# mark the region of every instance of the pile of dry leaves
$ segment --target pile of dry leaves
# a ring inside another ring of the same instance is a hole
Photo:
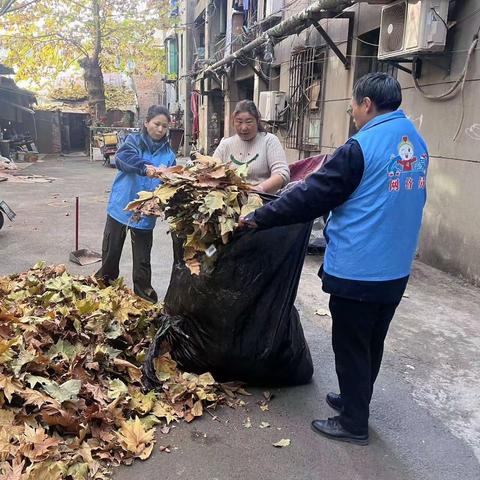
[[[164,216],[169,220],[170,230],[183,240],[185,262],[192,274],[199,274],[206,257],[213,257],[217,248],[228,243],[238,223],[239,217],[250,213],[263,204],[259,195],[252,192],[252,187],[243,180],[247,172],[222,163],[215,158],[197,155],[193,165],[189,167],[178,166],[167,169],[158,175],[164,183],[153,192],[139,192],[139,198],[128,205],[126,209],[134,212],[134,219],[144,215]]]
[[[108,479],[111,466],[131,463],[134,458],[146,459],[151,453],[155,443],[155,425],[162,424],[161,433],[167,435],[171,422],[183,419],[188,422],[202,415],[205,407],[213,408],[220,403],[231,403],[232,390],[217,384],[210,374],[196,375],[180,372],[169,355],[157,358],[156,373],[163,386],[159,392],[143,390],[140,367],[155,329],[154,321],[160,308],[137,297],[120,282],[102,289],[93,277],[73,277],[66,272],[64,266],[48,267],[40,263],[27,272],[0,278],[0,477],[12,480]]]

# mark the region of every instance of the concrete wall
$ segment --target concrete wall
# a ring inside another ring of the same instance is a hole
[[[419,248],[420,259],[432,265],[463,276],[480,285],[480,187],[480,160],[477,152],[480,147],[480,80],[479,45],[473,54],[465,87],[463,102],[460,95],[446,102],[435,102],[427,99],[415,89],[411,77],[399,71],[398,78],[404,90],[403,108],[414,122],[428,143],[431,156],[429,176],[429,196]],[[362,49],[357,37],[379,27],[381,7],[361,3],[350,8],[355,14],[352,57],[352,68],[347,71],[330,48],[324,70],[325,80],[321,148],[323,153],[330,153],[345,142],[350,133],[351,124],[346,112],[353,84],[361,69]],[[459,76],[464,67],[467,51],[479,26],[478,0],[456,1],[455,18],[459,23],[450,29],[447,52],[425,60],[420,82],[431,93],[439,93],[448,89]],[[298,35],[292,35],[276,46],[274,65],[280,72],[280,78],[274,81],[277,89],[289,93],[289,67],[292,51],[309,46],[322,46],[324,42],[312,26]],[[347,21],[342,19],[325,19],[320,22],[344,54],[347,46]],[[225,102],[225,134],[231,134],[230,113],[239,94],[234,73],[224,80]],[[284,18],[289,17],[314,2],[300,0],[284,11]],[[286,149],[289,161],[294,161],[310,153]],[[204,96],[202,121],[208,123],[208,102]],[[256,80],[254,98],[258,99],[259,92],[266,87]],[[284,127],[275,132],[282,140],[287,132]],[[228,2],[228,18],[232,17],[232,2]],[[207,142],[207,129],[203,129],[205,133],[202,142]],[[457,129],[459,135],[454,139]]]
[[[190,99],[192,88],[192,80],[190,76],[192,67],[195,47],[193,39],[194,33],[194,29],[193,24],[195,8],[198,2],[194,0],[185,0],[182,4],[181,17],[181,22],[184,28],[179,30],[178,34],[179,62],[178,96],[180,105],[184,113],[183,123],[184,125],[184,142],[182,151],[183,155],[188,155],[190,151],[192,139],[192,114],[190,104]]]
[[[480,172],[480,159],[477,152],[480,147],[480,55],[478,45],[472,57],[464,93],[464,102],[460,95],[447,102],[435,102],[427,99],[415,89],[411,78],[407,73],[398,72],[398,78],[403,88],[404,100],[402,107],[414,122],[428,143],[431,157],[428,185],[429,191],[419,249],[420,258],[427,263],[447,271],[465,276],[470,281],[480,284]],[[464,67],[467,51],[479,26],[478,1],[466,0],[457,9],[454,16],[462,23],[449,31],[448,53],[425,61],[420,82],[429,93],[439,93],[448,89],[459,76]],[[360,43],[356,40],[353,45],[353,67],[348,72],[330,49],[326,69],[326,82],[323,112],[322,151],[329,154],[349,137],[350,120],[345,112],[348,105],[355,76],[355,67],[360,58],[355,58]],[[321,45],[322,41],[316,32],[311,28],[297,37],[287,39],[276,48],[276,62],[281,64],[280,90],[288,92],[289,57],[292,49],[304,45]],[[355,19],[354,38],[380,26],[380,7],[361,4],[351,8],[356,14]],[[337,19],[320,22],[340,48],[345,52],[346,25]],[[306,153],[287,150],[289,159],[294,160]],[[461,123],[461,127],[456,141],[454,136]]]
[[[464,276],[475,283],[480,284],[480,184],[480,159],[478,153],[480,146],[480,53],[478,47],[473,54],[465,86],[463,102],[461,94],[446,102],[435,102],[424,98],[414,87],[411,78],[405,74],[399,75],[404,94],[403,108],[414,121],[427,142],[431,157],[428,181],[428,198],[419,250],[420,258],[425,262],[447,271]],[[452,59],[450,73],[438,67],[442,62],[441,58],[425,64],[420,82],[428,92],[434,94],[446,91],[459,76],[464,67],[468,49],[480,24],[480,15],[472,15],[478,8],[478,1],[466,0],[458,11],[457,19],[465,19],[461,24],[450,31]],[[460,134],[454,138],[458,129]]]

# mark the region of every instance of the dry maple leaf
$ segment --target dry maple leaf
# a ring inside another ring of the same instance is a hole
[[[143,460],[147,459],[150,455],[153,449],[155,432],[154,428],[147,430],[144,427],[140,419],[137,417],[133,420],[128,420],[123,423],[117,434],[120,444],[124,450]]]
[[[47,266],[41,261],[29,271],[0,278],[0,473],[0,479],[30,480],[80,479],[101,480],[110,478],[109,467],[123,464],[131,464],[135,457],[145,459],[151,454],[154,442],[154,424],[176,421],[192,421],[203,413],[206,407],[224,404],[233,405],[234,391],[230,401],[210,374],[196,375],[182,372],[168,354],[161,356],[156,363],[157,375],[162,385],[161,391],[143,392],[140,367],[156,330],[154,322],[161,308],[140,299],[120,281],[108,286],[100,285],[94,277],[76,277],[69,275],[63,267]],[[83,474],[88,464],[88,478]],[[195,182],[194,177],[181,180]],[[140,414],[141,419],[129,420]]]
[[[42,427],[34,428],[26,424],[23,437],[19,439],[21,444],[18,450],[18,453],[33,462],[40,462],[53,455],[55,451],[54,449],[59,445],[60,441],[47,435],[45,431]]]
[[[0,373],[0,391],[3,391],[3,393],[6,399],[7,399],[10,403],[12,399],[12,395],[16,392],[18,388],[14,383],[11,378],[7,377]]]
[[[217,159],[197,154],[193,166],[185,167],[173,167],[162,171],[159,175],[163,182],[154,192],[138,192],[139,198],[129,203],[125,209],[132,212],[135,219],[145,216],[163,214],[169,223],[170,231],[175,233],[183,242],[185,264],[192,275],[199,275],[203,270],[212,268],[215,262],[215,255],[220,247],[229,243],[236,228],[241,215],[246,215],[264,204],[259,195],[252,192],[253,187],[245,182],[243,173],[231,164],[224,164]]]
[[[23,473],[25,466],[25,460],[21,461],[14,460],[12,464],[5,462],[0,463],[0,472],[2,480],[27,480],[29,476]]]
[[[8,429],[4,427],[0,427],[0,461],[4,461],[10,457],[14,457],[18,446],[14,446],[14,439],[12,439],[12,433]]]

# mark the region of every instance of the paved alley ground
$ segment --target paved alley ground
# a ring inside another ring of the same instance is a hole
[[[315,311],[327,309],[328,296],[323,293],[316,273],[321,261],[320,257],[307,257],[298,294],[297,304],[315,365],[314,382],[301,387],[271,390],[275,396],[268,412],[261,411],[257,404],[262,389],[250,389],[254,396],[245,398],[248,404],[246,409],[220,409],[216,420],[207,415],[191,424],[179,424],[167,437],[159,435],[157,445],[172,445],[172,454],[162,453],[157,447],[149,460],[116,470],[115,479],[263,480],[479,480],[480,473],[480,290],[454,277],[417,262],[407,292],[393,322],[387,342],[383,367],[377,383],[371,410],[371,443],[367,448],[328,441],[310,431],[310,420],[334,415],[324,401],[325,394],[337,388],[330,339],[330,317],[315,315]],[[7,221],[0,233],[0,275],[24,271],[40,259],[50,263],[66,263],[71,273],[92,274],[98,265],[83,267],[68,263],[69,252],[74,249],[75,195],[81,197],[80,246],[100,251],[108,193],[115,171],[81,157],[48,157],[22,170],[22,175],[39,175],[56,178],[50,183],[0,182],[0,196],[18,213],[14,224]],[[159,223],[156,229],[152,264],[155,288],[161,298],[168,287],[172,258],[170,239],[165,224]],[[128,240],[122,262],[122,273],[130,283],[131,253]],[[289,437],[292,446],[276,450],[271,443]],[[260,422],[269,422],[271,428],[259,429]],[[243,425],[248,416],[253,426],[247,429]]]

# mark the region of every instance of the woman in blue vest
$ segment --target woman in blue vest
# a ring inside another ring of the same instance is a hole
[[[108,284],[119,277],[119,265],[122,251],[127,232],[129,229],[132,243],[133,263],[133,281],[135,294],[154,303],[158,301],[157,295],[151,284],[151,266],[150,261],[156,217],[144,217],[137,223],[131,220],[132,213],[124,210],[128,203],[136,198],[139,191],[152,191],[161,183],[156,175],[161,169],[175,165],[175,155],[169,143],[168,129],[171,118],[168,110],[165,106],[154,105],[149,108],[142,132],[129,135],[116,154],[116,166],[119,171],[114,180],[107,209],[107,217],[102,246],[102,266],[95,276]]]
[[[385,73],[371,73],[358,80],[354,87],[349,111],[359,131],[334,153],[319,172],[313,174],[279,199],[268,204],[241,220],[241,225],[252,228],[263,228],[307,222],[331,212],[325,230],[327,245],[323,266],[320,271],[324,291],[330,294],[330,309],[332,317],[332,340],[340,393],[327,393],[326,402],[340,414],[325,420],[313,420],[312,427],[315,432],[332,439],[364,445],[368,443],[369,406],[382,358],[384,342],[389,326],[407,285],[418,240],[426,197],[426,179],[428,164],[427,146],[413,124],[399,108],[402,101],[401,87],[395,78]]]

